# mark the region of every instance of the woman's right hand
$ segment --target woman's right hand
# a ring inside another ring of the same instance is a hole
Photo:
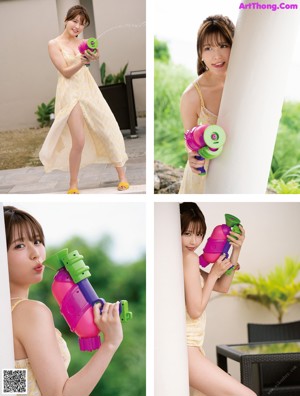
[[[83,54],[81,54],[80,59],[82,65],[86,65],[91,63],[90,62],[88,58]]]
[[[189,165],[193,173],[195,173],[199,175],[200,171],[196,168],[200,168],[204,166],[205,162],[205,160],[200,160],[196,158],[198,157],[199,159],[199,155],[198,153],[194,151],[190,151],[189,153],[188,151],[188,159]]]
[[[224,258],[227,256],[224,254],[223,253],[213,265],[211,269],[210,274],[214,274],[217,278],[220,278],[232,265],[232,264],[229,259]]]
[[[103,332],[104,336],[104,342],[112,346],[117,349],[121,343],[123,339],[123,331],[120,319],[119,312],[119,302],[114,303],[105,303],[102,308],[102,312],[100,315],[100,308],[101,304],[94,304],[94,322],[99,329]]]

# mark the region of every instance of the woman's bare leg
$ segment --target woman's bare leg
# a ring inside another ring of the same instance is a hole
[[[68,121],[68,125],[69,127],[72,140],[72,145],[71,150],[69,156],[70,183],[70,189],[78,189],[78,176],[80,167],[81,157],[85,141],[84,128],[84,120],[82,111],[78,102],[70,114]]]
[[[240,383],[217,366],[204,356],[197,347],[188,347],[189,377],[190,386],[201,392],[207,396],[257,396],[254,392]]]
[[[124,167],[116,167],[116,170],[118,174],[119,181],[122,182],[126,183],[128,182],[127,180],[125,170],[127,169]],[[122,186],[124,187],[119,186],[118,189],[121,190],[125,190],[129,187]]]

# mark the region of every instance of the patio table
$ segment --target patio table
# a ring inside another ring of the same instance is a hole
[[[257,376],[258,364],[263,363],[276,363],[287,362],[292,363],[292,369],[285,375],[288,376],[299,367],[300,359],[300,340],[295,341],[277,342],[265,342],[229,345],[219,345],[216,347],[217,353],[217,363],[220,368],[227,372],[227,358],[229,358],[240,363],[241,382],[256,392],[254,377],[255,373]],[[280,387],[280,381],[284,382],[282,377],[274,383],[274,389]]]

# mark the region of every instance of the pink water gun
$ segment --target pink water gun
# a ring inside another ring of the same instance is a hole
[[[225,214],[225,218],[226,224],[219,225],[215,227],[210,237],[209,237],[203,250],[203,254],[199,258],[199,264],[203,267],[205,267],[212,263],[215,263],[222,254],[225,254],[225,258],[229,258],[229,252],[231,245],[227,238],[230,232],[232,231],[238,234],[241,234],[241,231],[239,227],[241,221],[236,217],[229,214]],[[229,275],[232,271],[234,266],[231,266],[225,273]]]
[[[85,54],[83,53],[87,50],[94,52],[98,47],[98,41],[97,39],[92,37],[93,38],[86,39],[88,40],[83,40],[80,44],[78,48],[81,54]],[[90,64],[86,64],[86,66],[90,67]]]
[[[223,146],[226,140],[226,136],[224,130],[220,126],[216,125],[199,125],[187,131],[186,131],[184,136],[187,146],[190,150],[198,152],[199,156],[195,157],[200,160],[207,159],[213,159],[219,156],[223,150]],[[204,167],[198,168],[200,176],[206,174]]]
[[[69,253],[67,249],[63,249],[43,262],[48,267],[56,271],[52,286],[52,293],[60,308],[60,311],[68,324],[72,332],[76,333],[79,338],[80,351],[92,351],[100,348],[101,344],[99,335],[100,331],[94,322],[93,307],[95,303],[100,303],[100,314],[106,300],[98,297],[95,291],[87,278],[91,276],[88,266],[84,263],[82,255],[76,250]],[[119,311],[121,322],[126,322],[132,318],[132,313],[128,311],[128,302],[121,299]]]

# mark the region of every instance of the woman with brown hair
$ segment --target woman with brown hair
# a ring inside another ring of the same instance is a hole
[[[78,194],[78,176],[80,167],[95,163],[111,163],[116,169],[119,179],[118,190],[122,191],[130,188],[126,178],[124,165],[128,159],[125,149],[124,140],[118,125],[109,107],[101,93],[87,66],[90,62],[99,59],[98,49],[93,52],[88,50],[81,54],[78,48],[82,41],[78,36],[91,21],[84,7],[78,5],[70,8],[65,19],[65,29],[63,33],[49,42],[48,48],[51,60],[59,73],[55,106],[55,120],[48,134],[40,152],[40,159],[47,173],[55,169],[70,171],[70,182],[68,194]]]
[[[105,303],[100,314],[100,304],[95,304],[93,309],[94,323],[104,333],[104,340],[100,348],[93,354],[88,362],[77,373],[69,378],[67,370],[70,360],[70,355],[67,345],[59,331],[55,328],[52,313],[46,305],[39,301],[29,299],[29,291],[32,286],[42,281],[45,267],[43,263],[46,257],[44,233],[42,227],[36,219],[28,213],[12,206],[4,206],[4,213],[10,288],[14,346],[15,369],[27,369],[28,396],[89,396],[106,370],[123,339],[123,333],[119,313],[119,303]]]
[[[218,15],[208,17],[204,20],[198,31],[197,42],[197,70],[198,78],[191,84],[187,87],[182,96],[180,107],[182,120],[185,132],[198,124],[216,124],[226,75],[234,33],[234,26],[228,17]],[[188,153],[188,161],[186,165],[179,193],[203,193],[204,191],[206,176],[199,176],[199,168],[203,167],[208,168],[208,161],[201,160],[197,152],[187,149]]]

